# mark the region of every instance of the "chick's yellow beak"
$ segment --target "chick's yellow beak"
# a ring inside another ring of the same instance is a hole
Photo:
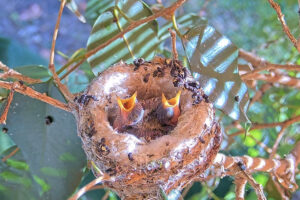
[[[163,92],[162,95],[162,104],[165,109],[168,108],[174,108],[179,107],[180,100],[181,90],[179,90],[175,97],[168,100],[166,98]]]
[[[135,106],[136,103],[137,93],[136,91],[130,98],[124,99],[119,99],[121,98],[117,97],[117,102],[121,111],[126,113],[130,113]]]

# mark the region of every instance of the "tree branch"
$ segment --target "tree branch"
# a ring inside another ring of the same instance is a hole
[[[235,186],[236,200],[244,200],[245,191],[245,187],[247,182],[247,178],[246,180],[243,176],[239,175],[237,175],[235,178]]]
[[[12,88],[8,96],[6,104],[3,112],[0,118],[0,124],[6,124],[7,115],[9,110],[9,108],[13,99],[14,92],[14,88]]]
[[[38,92],[29,87],[25,85],[21,82],[9,83],[11,82],[0,81],[0,87],[11,90],[13,88],[15,91],[33,98],[39,100],[66,111],[70,112],[70,109],[68,105],[61,102],[46,95]]]
[[[54,64],[55,46],[59,28],[61,18],[64,7],[66,3],[66,0],[61,0],[61,3],[57,19],[53,35],[51,50],[50,55],[49,65],[49,69],[51,72],[53,76],[54,81],[57,85],[59,89],[67,100],[69,102],[73,102],[71,101],[75,98],[74,97],[70,92],[67,87],[63,84],[61,82],[56,72],[55,66]]]
[[[297,40],[296,39],[292,34],[290,30],[285,21],[284,16],[278,3],[277,3],[272,0],[268,0],[268,1],[273,8],[276,12],[279,20],[281,22],[282,28],[285,33],[293,44],[296,49],[297,49],[299,53],[300,51],[300,47],[297,43]]]
[[[110,177],[106,175],[102,175],[104,176],[101,176],[95,179],[79,190],[71,197],[67,200],[76,200],[80,198],[80,197],[88,191],[94,188],[97,184],[102,183],[105,181],[109,181],[110,179]]]
[[[25,82],[29,84],[41,83],[42,81],[39,79],[33,79],[29,77],[23,75],[16,71],[12,69],[11,69],[0,61],[0,70],[3,70],[3,73],[0,73],[0,79],[4,79],[5,80],[9,78],[16,79]]]
[[[249,129],[251,130],[262,129],[269,128],[273,128],[277,126],[287,126],[287,127],[294,123],[299,122],[300,120],[300,116],[295,116],[297,117],[294,117],[288,120],[281,122],[277,122],[265,124],[255,124]],[[229,135],[229,137],[233,137],[244,133],[246,131],[242,130],[239,130],[241,131],[238,131],[234,133]]]

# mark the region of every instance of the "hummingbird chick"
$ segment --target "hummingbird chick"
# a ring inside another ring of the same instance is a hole
[[[136,125],[143,120],[144,111],[142,105],[138,102],[137,97],[137,92],[136,92],[129,98],[125,99],[121,99],[117,96],[117,102],[119,107],[119,111],[115,120],[113,124],[113,128],[119,131],[123,131],[125,127]]]
[[[175,126],[177,124],[178,118],[180,115],[180,100],[181,90],[179,90],[175,97],[168,100],[166,98],[163,92],[162,95],[162,99],[161,103],[158,107],[156,112],[158,121],[163,125]]]

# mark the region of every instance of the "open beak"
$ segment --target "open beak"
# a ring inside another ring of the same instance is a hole
[[[179,104],[180,106],[180,100],[181,90],[179,90],[175,97],[168,100],[166,98],[164,94],[162,92],[162,105],[165,111],[166,113],[167,111],[167,116],[170,120],[170,123],[174,125],[175,124],[176,124],[180,115],[180,109]]]
[[[119,99],[121,98],[117,97],[117,102],[119,106],[123,119],[127,119],[128,117],[128,116],[134,108],[136,104],[137,98],[136,100],[137,96],[137,92],[135,92],[130,98],[124,99]]]
[[[162,95],[162,102],[163,106],[165,109],[168,108],[178,108],[179,110],[179,106],[180,100],[181,90],[179,90],[175,97],[168,100],[166,98],[163,92]]]
[[[125,99],[121,99],[118,97],[117,96],[117,101],[120,111],[117,116],[117,117],[114,122],[114,126],[113,124],[114,129],[121,130],[126,126],[131,126],[135,125],[140,122],[143,118],[144,111],[142,106],[137,100],[137,92],[136,92],[129,98]]]

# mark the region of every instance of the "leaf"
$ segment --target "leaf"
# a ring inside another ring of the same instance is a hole
[[[111,0],[88,0],[87,5],[87,6],[85,14],[88,22],[92,25],[94,24],[98,16],[108,9],[109,8],[115,5],[115,1]]]
[[[176,19],[177,25],[179,29],[181,32],[185,32],[191,28],[196,24],[203,24],[203,25],[207,24],[207,20],[206,20],[202,18],[196,14],[192,13],[188,13],[190,14],[183,15],[177,18]],[[168,38],[170,35],[168,28],[172,28],[173,24],[171,21],[169,21],[165,24],[159,29],[158,36],[160,39],[162,41]]]
[[[155,50],[159,42],[157,35],[157,22],[153,21],[142,25],[125,34],[123,38],[119,38],[106,47],[102,49],[88,59],[88,61],[93,69],[95,75],[121,60],[128,62],[132,62],[133,59],[141,57],[146,59],[150,59],[154,56]],[[126,28],[131,23],[127,20],[137,20],[152,15],[152,11],[147,6],[141,2],[136,0],[125,0],[117,5],[122,12],[127,16],[125,18],[115,7],[113,12],[108,11],[100,15],[97,19],[93,27],[92,32],[88,40],[87,49],[89,51],[104,43],[108,40],[116,35]],[[114,16],[114,12],[117,16]]]
[[[35,79],[47,79],[51,77],[50,73],[47,67],[40,65],[30,65],[28,66],[16,67],[15,70],[24,75]]]
[[[32,176],[35,177],[35,181],[40,185],[40,192],[42,199],[67,199],[73,192],[78,185],[82,176],[82,169],[85,165],[86,159],[82,149],[80,140],[76,132],[76,122],[72,114],[53,107],[47,104],[20,94],[15,93],[8,115],[6,127],[8,128],[8,134],[17,145],[21,149],[29,167]],[[55,86],[51,83],[44,83],[31,86],[39,92],[45,93],[54,98],[63,101],[63,97]],[[53,122],[47,125],[44,121],[47,116],[53,117]],[[60,159],[66,155],[71,155],[72,159]]]
[[[76,0],[68,0],[66,6],[69,10],[77,16],[77,17],[82,23],[86,23],[86,21],[85,17],[81,14],[75,1]]]
[[[194,76],[200,83],[205,93],[209,96],[209,100],[214,103],[215,107],[223,111],[235,120],[240,119],[243,123],[248,121],[246,114],[249,102],[249,99],[246,85],[242,81],[239,76],[237,66],[238,52],[236,47],[229,39],[222,35],[211,26],[207,25],[201,25],[191,28],[184,36],[185,40],[183,41],[185,48],[185,52],[188,59],[191,70]]]
[[[0,155],[5,151],[10,148],[16,145],[14,143],[11,139],[7,134],[2,132],[1,130],[0,133]]]
[[[30,65],[48,65],[47,61],[37,56],[38,54],[30,51],[22,45],[15,41],[11,41],[10,39],[6,38],[0,37],[0,60],[9,67],[13,68],[17,66]]]
[[[28,166],[25,161],[21,151],[19,151],[15,154],[5,162],[0,162],[0,199],[12,200],[21,199],[37,199],[39,196],[37,190],[37,186],[34,181],[29,171],[28,170]],[[3,156],[6,156],[16,148],[15,146],[4,152]]]

